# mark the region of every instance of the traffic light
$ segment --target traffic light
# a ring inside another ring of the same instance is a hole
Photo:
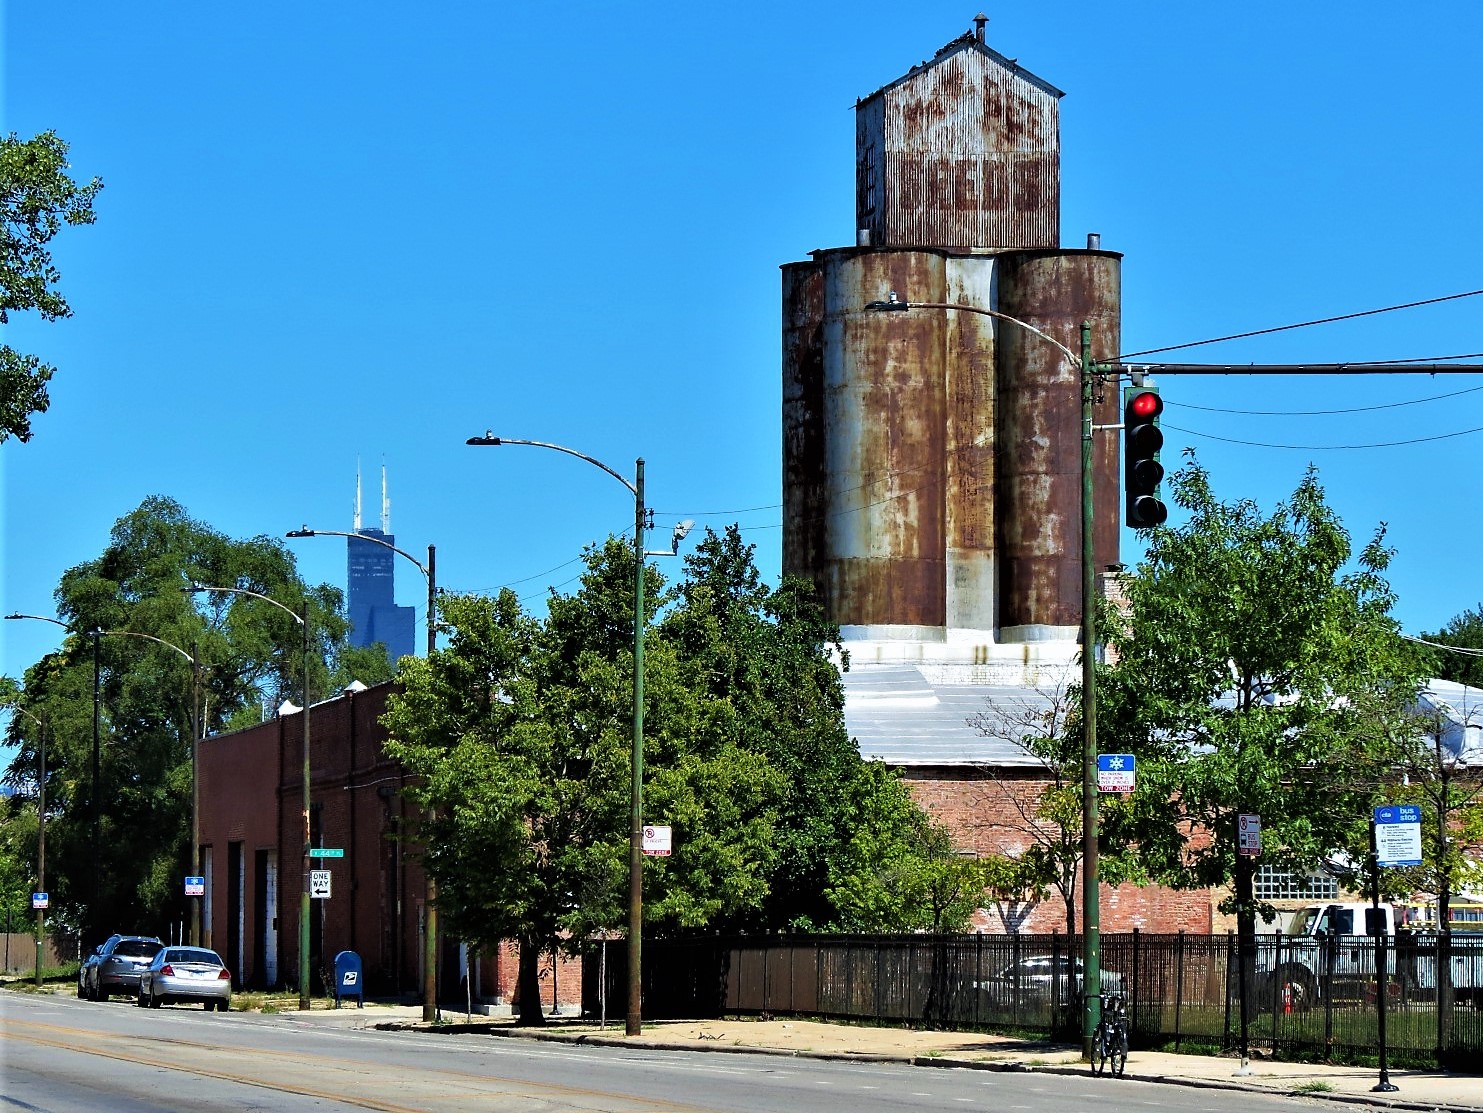
[[[1164,438],[1158,424],[1163,405],[1158,389],[1151,385],[1124,388],[1124,465],[1127,525],[1136,529],[1147,529],[1163,524],[1167,518],[1167,508],[1159,496],[1159,487],[1165,471],[1158,459]]]

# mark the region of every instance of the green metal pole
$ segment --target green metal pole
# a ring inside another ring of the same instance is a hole
[[[298,948],[299,952],[299,1008],[306,1011],[311,1008],[310,995],[311,960],[310,955],[310,918],[311,914],[310,875],[312,860],[310,856],[311,834],[310,813],[311,803],[310,726],[310,648],[309,607],[306,599],[301,623],[303,628],[303,680],[302,814],[303,856]]]
[[[641,1034],[642,992],[642,878],[643,861],[642,842],[643,699],[645,612],[644,587],[645,574],[644,537],[645,533],[644,460],[639,457],[636,462],[635,498],[635,532],[634,547],[636,564],[634,622],[633,733],[631,767],[631,819],[628,934],[628,996],[626,1018],[626,1035],[635,1036]]]
[[[194,644],[191,665],[192,672],[190,713],[192,798],[191,840],[189,873],[194,876],[200,868],[200,811],[199,788],[199,742],[204,715],[201,709],[201,670],[198,660],[199,646]],[[193,946],[201,946],[203,896],[192,896],[190,937]]]
[[[437,900],[438,886],[430,870],[424,860],[425,886],[424,911],[424,984],[422,1018],[426,1022],[435,1022],[439,1016],[438,987],[438,953],[439,949]],[[428,595],[427,606],[427,654],[430,663],[436,648],[436,590],[435,547],[429,543],[427,570]],[[430,807],[426,813],[428,829],[436,816],[436,810]],[[427,847],[428,837],[424,834],[424,851]]]
[[[38,718],[39,740],[38,823],[38,892],[46,892],[45,874],[46,754],[46,724],[44,718]],[[45,934],[45,908],[37,907],[35,983],[38,990],[43,986],[42,959]]]
[[[1082,443],[1081,462],[1082,498],[1082,716],[1084,733],[1083,746],[1083,988],[1086,1005],[1083,1017],[1083,1056],[1090,1058],[1093,1032],[1100,1018],[1101,977],[1098,838],[1099,805],[1096,775],[1098,748],[1096,733],[1096,682],[1095,665],[1096,633],[1094,477],[1093,428],[1094,418],[1095,368],[1091,354],[1091,324],[1083,322],[1081,330]]]

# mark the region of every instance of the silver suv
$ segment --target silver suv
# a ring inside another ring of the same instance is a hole
[[[79,971],[77,993],[79,997],[96,1001],[107,1000],[112,993],[137,996],[141,974],[153,958],[165,946],[160,938],[115,934],[98,947],[82,964]]]

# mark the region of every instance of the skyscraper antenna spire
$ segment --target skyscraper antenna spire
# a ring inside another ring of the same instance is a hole
[[[387,469],[383,458],[381,470],[382,490],[381,515],[381,528],[384,535],[391,536],[390,503],[387,490]]]
[[[356,470],[356,487],[354,507],[353,532],[359,532],[362,528],[362,492],[360,459],[358,456]]]

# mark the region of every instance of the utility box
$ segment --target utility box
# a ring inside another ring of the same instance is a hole
[[[343,998],[355,997],[359,1007],[363,1009],[363,979],[362,958],[355,952],[347,950],[338,953],[334,960],[334,979],[333,988],[335,1008],[339,1008]]]

